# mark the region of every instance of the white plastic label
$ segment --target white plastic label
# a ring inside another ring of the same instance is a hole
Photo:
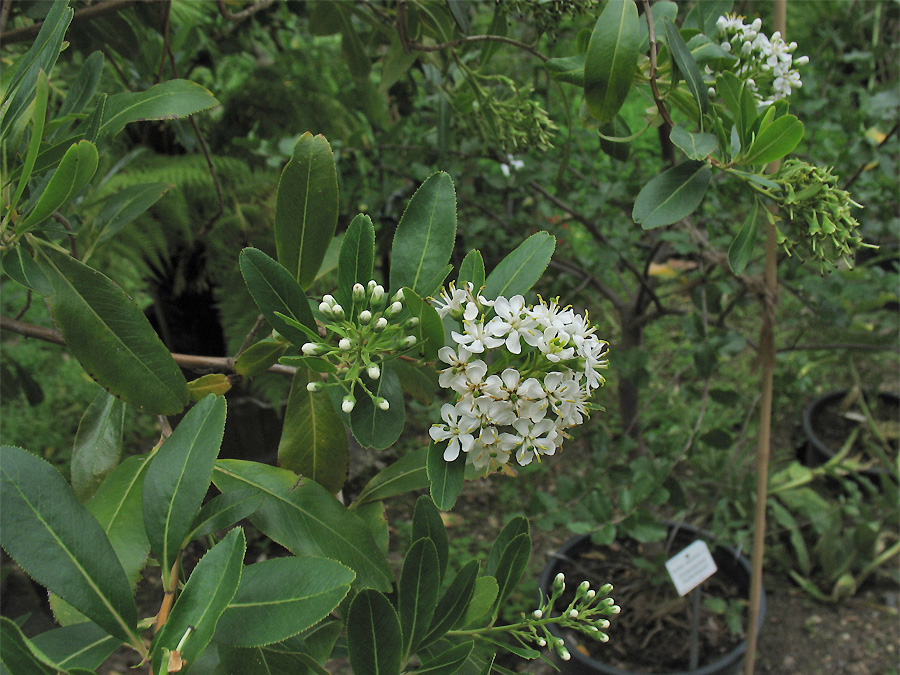
[[[717,571],[717,567],[706,543],[701,540],[697,540],[667,561],[666,568],[680,596],[684,596]]]

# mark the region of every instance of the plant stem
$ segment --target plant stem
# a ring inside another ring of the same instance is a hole
[[[154,633],[157,633],[167,621],[168,615],[171,610],[174,600],[175,591],[177,587],[181,557],[180,551],[173,564],[167,584],[164,579],[165,594],[158,613]]]

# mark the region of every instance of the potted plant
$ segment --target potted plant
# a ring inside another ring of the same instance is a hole
[[[610,581],[615,585],[616,600],[626,608],[622,614],[611,618],[609,631],[614,639],[607,645],[555,626],[552,632],[565,641],[571,659],[562,665],[564,672],[621,675],[640,672],[669,673],[723,674],[739,672],[747,646],[744,638],[747,598],[750,586],[750,563],[737,549],[716,543],[713,536],[686,524],[669,523],[666,539],[656,542],[642,542],[630,537],[622,537],[610,544],[601,546],[594,543],[589,534],[575,536],[556,552],[541,574],[540,588],[549,595],[559,573],[573,581],[582,578]],[[681,597],[665,573],[664,562],[697,540],[708,541],[717,572],[691,592]],[[557,603],[557,607],[566,607],[576,592],[574,585]],[[763,593],[758,624],[762,626],[765,610],[765,598]]]

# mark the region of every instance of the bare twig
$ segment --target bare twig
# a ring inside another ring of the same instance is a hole
[[[76,11],[73,16],[72,23],[90,20],[102,15],[123,10],[139,2],[141,0],[110,0]],[[14,29],[0,33],[0,42],[6,45],[31,39],[37,36],[44,22],[40,22],[32,25]],[[11,3],[7,0],[4,3],[4,9]]]
[[[67,230],[71,253],[74,258],[78,259],[79,257],[77,244],[77,240],[72,227],[68,220],[58,211],[55,211],[51,217],[63,226]]]
[[[863,162],[853,175],[842,188],[847,191],[855,182],[863,172],[868,164],[868,162]],[[900,122],[897,122],[893,127],[877,145],[876,150],[881,149],[892,136],[898,132],[898,128],[900,128]]]
[[[647,22],[650,50],[649,55],[650,63],[649,80],[654,100],[658,110],[669,128],[673,128],[675,125],[662,99],[658,86],[656,77],[657,69],[657,47],[654,23],[649,0],[642,0],[644,8],[644,14]]]
[[[237,353],[239,355],[245,351],[253,342],[259,330],[266,324],[266,320],[263,314],[259,314],[253,326],[245,338]]]
[[[13,0],[0,0],[0,32],[4,31],[8,20],[9,13],[11,6]]]
[[[232,12],[227,6],[224,0],[217,0],[218,9],[223,17],[229,21],[236,23],[243,21],[259,11],[274,4],[274,0],[262,0],[238,12]]]

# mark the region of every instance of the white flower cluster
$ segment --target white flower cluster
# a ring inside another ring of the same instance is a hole
[[[509,463],[511,456],[523,467],[542,455],[553,455],[567,436],[565,430],[584,421],[590,407],[588,401],[593,391],[606,381],[598,371],[607,367],[608,343],[597,338],[586,317],[559,306],[556,300],[528,307],[521,295],[490,301],[475,293],[471,282],[464,288],[455,288],[452,283],[434,303],[441,317],[449,316],[462,324],[462,332],[451,332],[455,347],[446,346],[439,350],[439,358],[448,366],[440,373],[439,384],[457,394],[456,404],[444,404],[441,410],[442,424],[434,424],[428,433],[435,442],[449,441],[444,453],[445,461],[454,461],[461,453],[467,453],[469,463],[484,471],[494,470]]]
[[[716,24],[719,36],[723,41],[720,46],[738,59],[735,73],[747,82],[753,91],[757,93],[763,105],[785,98],[791,94],[792,90],[802,86],[799,72],[792,66],[803,66],[810,60],[805,56],[794,58],[793,53],[797,47],[796,42],[786,43],[777,30],[770,38],[760,32],[762,22],[758,17],[750,24],[745,24],[741,16],[729,14],[719,17]],[[767,99],[760,93],[759,86],[770,82],[772,89],[771,97]]]

